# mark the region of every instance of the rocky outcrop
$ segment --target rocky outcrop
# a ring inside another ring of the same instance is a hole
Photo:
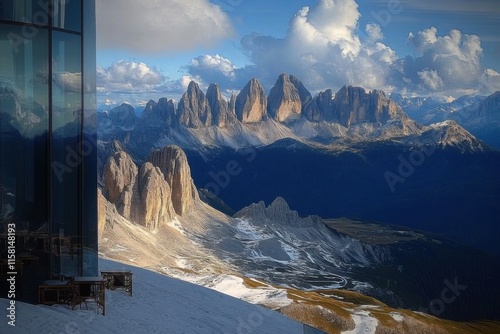
[[[46,122],[48,115],[46,108],[35,101],[24,101],[12,88],[0,86],[0,113],[4,114],[2,117],[2,122],[7,122],[19,131],[18,132],[24,137],[31,138],[46,131]]]
[[[98,238],[101,239],[104,233],[104,229],[106,224],[106,211],[107,213],[106,207],[107,201],[105,197],[103,195],[101,189],[98,188],[97,193],[98,191],[98,196],[97,194],[98,200]]]
[[[103,141],[98,140],[97,145],[97,161],[98,179],[98,183],[102,186],[104,186],[104,169],[107,162],[109,158],[113,156],[118,152],[124,150],[122,143],[117,140]]]
[[[269,115],[276,121],[281,122],[296,118],[302,113],[302,103],[298,88],[291,82],[290,77],[286,74],[281,74],[269,94],[267,107]],[[297,79],[295,83],[299,83]]]
[[[354,124],[364,122],[385,124],[390,119],[392,119],[399,115],[403,115],[404,113],[398,104],[385,96],[384,92],[375,90],[371,92],[367,92],[361,87],[344,86],[336,95],[334,101],[334,112],[333,116],[342,126],[349,127]]]
[[[175,212],[179,215],[183,215],[191,209],[196,199],[198,199],[198,194],[191,176],[190,168],[188,164],[187,158],[183,150],[177,146],[167,146],[162,149],[152,151],[147,159],[153,165],[159,168],[163,174],[171,189],[172,195],[172,202]]]
[[[134,108],[129,104],[125,103],[106,112],[98,113],[98,138],[107,141],[116,139],[125,144],[127,144],[130,140],[130,134],[136,127],[137,120]]]
[[[309,103],[312,99],[312,96],[310,92],[303,84],[298,78],[292,75],[289,75],[289,79],[292,84],[294,85],[298,92],[303,107]]]
[[[204,94],[200,89],[197,83],[191,81],[188,87],[187,92],[183,94],[182,98],[179,102],[177,111],[178,123],[190,128],[199,128],[205,126],[210,126],[212,123],[212,113],[207,99]]]
[[[137,211],[135,209],[138,203],[138,198],[137,179],[138,171],[137,167],[130,157],[126,152],[121,151],[116,153],[110,158],[108,160],[104,168],[104,173],[105,195],[110,202],[115,205],[119,213],[128,219],[135,220]]]
[[[241,91],[236,98],[235,109],[238,120],[244,123],[255,123],[267,119],[267,98],[264,89],[261,84],[257,79],[253,78]]]
[[[236,115],[236,100],[237,96],[233,93],[229,101],[229,110]]]
[[[141,166],[140,171],[127,153],[123,151],[117,152],[109,159],[104,169],[104,197],[116,207],[118,213],[132,221],[152,229],[157,228],[174,218],[176,214],[185,215],[199,198],[197,190],[194,185],[185,153],[178,146],[167,146],[160,150],[152,151],[146,163]]]
[[[286,201],[282,198],[278,196],[266,209],[265,203],[261,201],[257,204],[253,204],[237,212],[233,217],[238,218],[245,218],[252,217],[252,219],[263,222],[268,221],[279,224],[283,226],[306,227],[318,226],[321,222],[320,218],[316,216],[309,216],[302,218],[299,216],[297,211],[290,209]]]
[[[304,117],[308,120],[312,122],[329,121],[333,121],[333,111],[334,107],[333,100],[333,93],[331,89],[327,89],[327,90],[318,94],[310,101],[304,105],[303,112]]]
[[[139,195],[140,199],[139,206],[139,223],[151,229],[155,229],[172,220],[175,216],[175,212],[172,205],[171,189],[159,167],[154,166],[148,162],[141,167],[138,180],[139,186]]]
[[[210,84],[207,91],[206,95],[212,114],[212,123],[218,127],[223,128],[235,124],[237,120],[234,108],[230,108],[230,106],[228,103],[223,97],[220,90],[220,86],[217,84]]]
[[[460,124],[466,126],[483,126],[493,122],[500,123],[500,91],[499,91],[489,96],[478,104],[477,106],[472,106],[468,108],[464,108],[455,113],[450,115],[450,119],[457,121]]]
[[[153,126],[170,126],[174,123],[175,117],[175,108],[174,103],[172,99],[168,100],[167,98],[160,98],[158,102],[151,100],[148,102],[141,116],[141,120],[148,123],[148,125]]]
[[[157,102],[150,100],[144,109],[134,131],[132,133],[129,147],[132,152],[145,152],[144,155],[150,151],[151,145],[153,145],[163,138],[171,134],[172,130],[177,124],[176,119],[174,102],[165,98],[160,98]]]
[[[108,116],[113,125],[120,128],[125,131],[129,131],[133,129],[135,125],[136,118],[134,109],[132,105],[126,103],[114,108],[109,111]]]
[[[386,124],[389,120],[398,118],[404,121],[408,118],[399,105],[384,94],[384,92],[376,90],[369,92],[360,87],[344,86],[333,97],[333,93],[330,89],[320,93],[309,103],[304,107],[304,116],[310,121],[315,122],[324,121],[337,123],[347,128],[360,123]]]

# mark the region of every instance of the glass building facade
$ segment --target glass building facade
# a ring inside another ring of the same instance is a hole
[[[29,259],[36,268],[34,275],[38,281],[61,276],[96,276],[98,271],[97,264],[97,209],[96,132],[97,124],[95,93],[95,0],[0,0],[0,251],[2,260],[7,258],[7,226],[14,223],[16,227],[16,252],[18,260]]]

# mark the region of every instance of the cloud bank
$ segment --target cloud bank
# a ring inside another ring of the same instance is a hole
[[[309,89],[316,92],[328,88],[337,89],[346,84],[356,85],[371,89],[383,89],[389,92],[422,95],[445,95],[458,96],[466,94],[490,94],[500,89],[500,76],[497,72],[482,65],[483,50],[479,36],[462,34],[458,29],[442,35],[433,27],[414,33],[409,33],[408,42],[414,49],[414,56],[401,57],[389,46],[384,43],[383,28],[374,23],[359,28],[360,15],[357,3],[353,0],[319,0],[315,6],[301,8],[290,22],[285,38],[253,34],[243,37],[241,42],[242,48],[253,65],[242,68],[236,68],[229,59],[219,55],[204,55],[193,59],[187,67],[189,74],[197,77],[204,82],[219,82],[223,88],[239,90],[251,77],[257,77],[269,88],[281,72],[297,75]]]
[[[212,47],[222,40],[232,35],[234,31],[230,20],[220,7],[211,4],[209,0],[150,0],[144,1],[122,0],[99,0],[96,2],[98,35],[97,40],[98,47],[102,49],[113,49],[130,50],[145,54],[190,50],[201,46]]]
[[[167,78],[156,69],[150,67],[146,64],[142,62],[130,62],[122,60],[117,62],[106,68],[100,67],[97,68],[97,92],[103,92],[122,93],[124,92],[129,93],[133,92],[140,93],[155,91],[164,84]]]

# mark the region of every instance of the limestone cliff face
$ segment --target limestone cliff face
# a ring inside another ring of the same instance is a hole
[[[178,104],[177,115],[179,124],[192,128],[199,128],[205,126],[210,126],[212,123],[212,113],[207,99],[204,93],[200,89],[197,83],[191,81],[186,92],[182,97]]]
[[[302,218],[299,215],[297,211],[290,209],[286,201],[282,198],[278,196],[267,208],[262,201],[256,204],[252,204],[236,213],[233,217],[238,218],[247,218],[251,217],[252,220],[263,222],[269,221],[283,226],[302,227],[318,227],[321,221],[320,217],[314,216],[309,216]]]
[[[161,98],[156,102],[150,99],[137,122],[135,129],[132,133],[129,148],[134,152],[143,151],[149,152],[149,145],[153,144],[162,138],[169,135],[172,131],[172,128],[177,124],[176,121],[175,108],[173,100],[169,100],[166,98]]]
[[[167,146],[162,149],[152,151],[147,159],[153,166],[159,167],[164,177],[171,189],[173,208],[178,215],[183,215],[191,209],[194,203],[194,201],[198,199],[198,194],[191,176],[190,168],[188,164],[187,158],[183,150],[177,146]]]
[[[344,86],[335,96],[334,105],[334,116],[344,127],[349,127],[353,124],[362,122],[379,123],[384,124],[390,119],[394,118],[399,114],[403,114],[403,112],[397,103],[386,97],[382,91],[375,90],[371,92],[366,92],[363,88],[348,86]]]
[[[128,154],[123,151],[117,152],[109,159],[104,169],[104,189],[102,197],[114,206],[119,214],[128,219],[151,229],[155,229],[170,221],[177,215],[184,215],[191,209],[195,201],[199,199],[198,194],[193,182],[185,153],[178,146],[167,146],[160,150],[152,151],[146,163],[139,170]],[[103,222],[100,216],[99,229],[103,228]],[[101,197],[99,204],[101,210]]]
[[[109,113],[109,118],[113,124],[115,126],[119,127],[124,130],[132,130],[135,125],[136,118],[134,109],[132,105],[124,103],[124,104],[110,110]]]
[[[264,89],[261,84],[257,79],[253,78],[241,91],[236,98],[235,109],[238,120],[244,123],[252,123],[259,122],[267,118],[267,98]]]
[[[267,107],[269,115],[278,122],[282,122],[300,115],[302,111],[302,103],[298,88],[291,82],[290,77],[286,74],[281,74],[269,94]]]
[[[104,169],[104,173],[105,193],[109,201],[114,204],[120,214],[129,219],[135,219],[135,210],[134,209],[137,205],[138,198],[137,183],[137,179],[138,171],[137,167],[130,157],[126,152],[121,151],[114,154],[107,162]]]
[[[105,197],[103,195],[101,189],[98,188],[97,193],[98,191],[98,196],[97,194],[98,200],[98,238],[101,239],[103,235],[105,226],[106,224],[106,214],[107,210],[106,205],[107,201]]]
[[[150,100],[147,104],[141,116],[141,120],[149,126],[155,127],[162,126],[170,126],[174,123],[175,117],[175,108],[173,100],[169,100],[166,98],[160,98],[157,102]]]
[[[172,205],[171,189],[159,167],[154,166],[149,162],[144,164],[141,168],[138,179],[139,183],[139,195],[140,199],[139,206],[139,223],[151,229],[155,229],[172,220],[175,216],[175,212]]]
[[[408,119],[406,115],[398,104],[389,98],[381,91],[376,90],[369,92],[360,87],[344,86],[333,97],[333,92],[329,89],[324,92],[319,93],[305,108],[304,115],[308,120],[313,122],[324,121],[337,123],[347,128],[353,125],[364,122],[381,124],[385,124],[390,120],[396,118],[404,120]]]
[[[234,124],[238,121],[237,120],[234,108],[230,108],[230,106],[226,100],[223,97],[220,90],[220,86],[217,84],[210,84],[207,91],[206,95],[212,114],[212,123],[218,127],[224,128]]]
[[[131,133],[135,130],[137,119],[134,108],[132,105],[125,103],[112,109],[108,112],[98,113],[98,132],[99,138],[107,141],[116,139],[125,144],[129,142]]]
[[[333,121],[333,93],[331,89],[327,89],[325,92],[321,92],[317,95],[310,101],[304,106],[303,114],[308,120],[312,122],[329,121]]]

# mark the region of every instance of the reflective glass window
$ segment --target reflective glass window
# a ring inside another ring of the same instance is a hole
[[[49,0],[0,0],[0,19],[13,20],[13,21],[33,23],[38,26],[48,26],[50,23],[50,4]]]
[[[52,140],[51,155],[52,177],[51,199],[52,209],[52,245],[53,249],[52,272],[70,276],[81,275],[81,237],[80,226],[81,208],[80,204],[81,180],[81,154],[80,150],[81,140],[82,94],[82,81],[81,36],[54,31],[52,43]]]
[[[24,31],[21,25],[0,23],[0,234],[4,236],[5,223],[16,223],[16,254],[28,254],[36,256],[43,261],[47,255],[44,245],[48,245],[48,236],[45,231],[49,220],[48,183],[48,141],[49,119],[49,35],[47,29],[37,28],[36,33],[27,38],[23,37]],[[0,238],[0,258],[6,258],[7,245],[5,236]],[[41,267],[37,272],[41,275],[47,274]]]
[[[97,182],[97,149],[96,145],[97,137],[97,122],[96,99],[96,44],[95,5],[94,1],[84,1],[84,7],[85,20],[84,29],[84,93],[84,105],[82,154],[83,195],[82,205],[86,209],[82,211],[83,239],[82,243],[84,248],[83,257],[83,276],[94,276],[98,275],[97,251],[98,247],[97,216],[97,200],[96,196]]]
[[[81,0],[53,0],[53,7],[54,5],[53,14],[53,26],[59,28],[80,32],[82,24],[81,23]]]
[[[15,219],[17,221],[25,221],[34,224],[42,224],[47,222],[47,171],[48,101],[48,66],[48,32],[41,28],[36,35],[22,43],[18,44],[16,38],[22,34],[22,27],[5,24],[0,24],[0,172],[1,220]]]

